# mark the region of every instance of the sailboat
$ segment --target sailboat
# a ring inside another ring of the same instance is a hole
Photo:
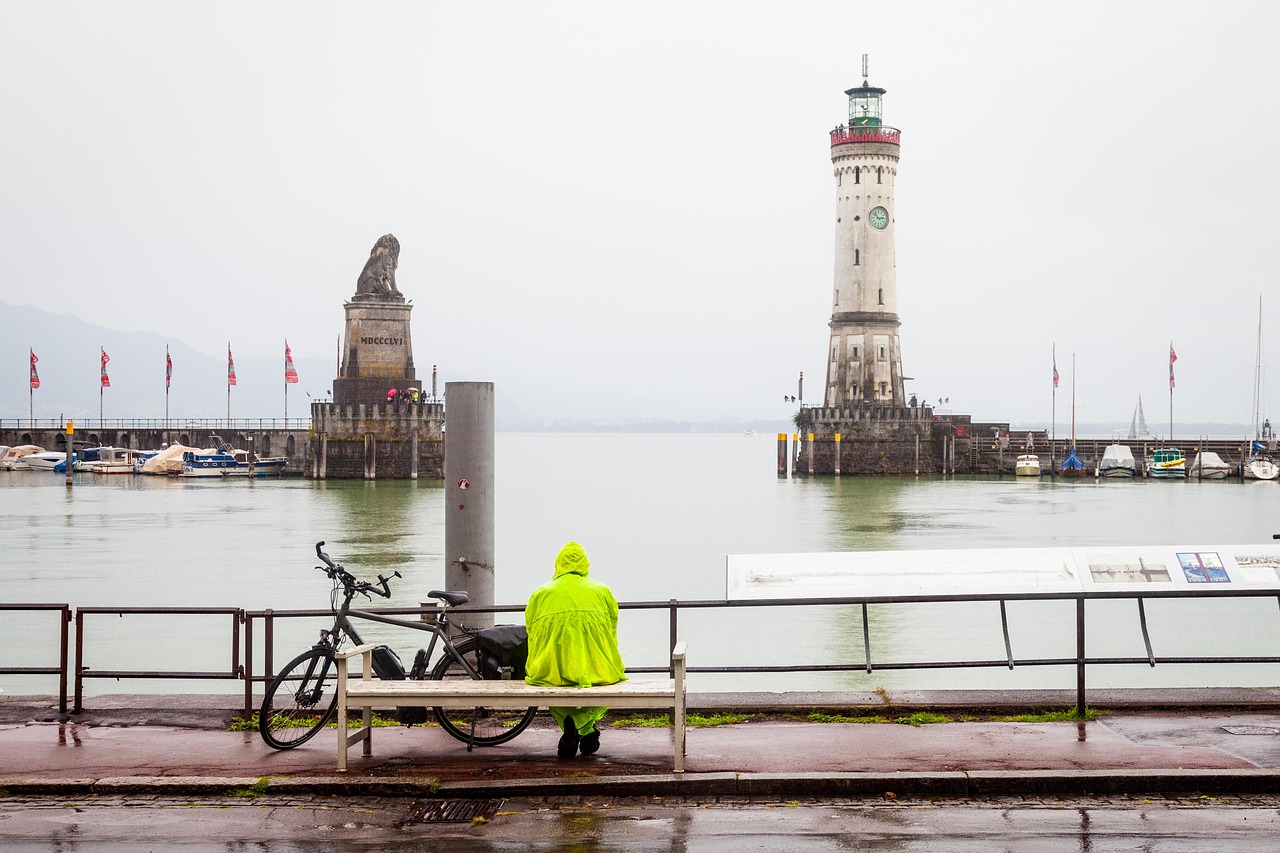
[[[1243,479],[1262,480],[1275,480],[1280,470],[1268,454],[1265,440],[1271,438],[1269,420],[1265,429],[1260,429],[1259,422],[1261,406],[1261,392],[1262,370],[1261,366],[1262,334],[1262,300],[1260,295],[1259,300],[1259,318],[1253,392],[1253,405],[1251,426],[1252,434],[1249,438],[1249,453],[1241,463],[1241,474]]]
[[[1075,357],[1073,353],[1072,380],[1072,412],[1071,441],[1068,455],[1062,462],[1060,466],[1060,474],[1065,477],[1086,477],[1086,468],[1084,462],[1076,455],[1075,414]]]

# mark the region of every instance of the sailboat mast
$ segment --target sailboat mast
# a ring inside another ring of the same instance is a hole
[[[1249,441],[1256,440],[1259,436],[1259,416],[1261,401],[1261,351],[1262,329],[1262,298],[1260,294],[1259,299],[1259,313],[1253,394],[1252,399],[1252,413],[1251,426],[1252,434]]]
[[[1076,433],[1075,410],[1076,404],[1075,355],[1073,352],[1072,371],[1072,409],[1071,436],[1072,452],[1074,452]]]

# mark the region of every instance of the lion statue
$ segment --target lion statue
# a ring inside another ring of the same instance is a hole
[[[392,234],[385,234],[377,240],[372,249],[369,257],[358,279],[356,295],[370,294],[375,296],[388,295],[400,296],[396,283],[395,276],[400,248],[398,241]]]

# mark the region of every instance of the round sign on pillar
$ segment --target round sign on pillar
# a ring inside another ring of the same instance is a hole
[[[469,481],[465,478],[459,479],[457,484],[459,489],[464,490],[469,489],[470,485]]]

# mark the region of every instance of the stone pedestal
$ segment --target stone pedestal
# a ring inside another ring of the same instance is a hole
[[[344,305],[346,315],[345,336],[340,374],[333,382],[333,402],[340,406],[385,404],[388,389],[418,387],[413,361],[410,321],[411,307],[398,294],[377,299],[358,297]]]

